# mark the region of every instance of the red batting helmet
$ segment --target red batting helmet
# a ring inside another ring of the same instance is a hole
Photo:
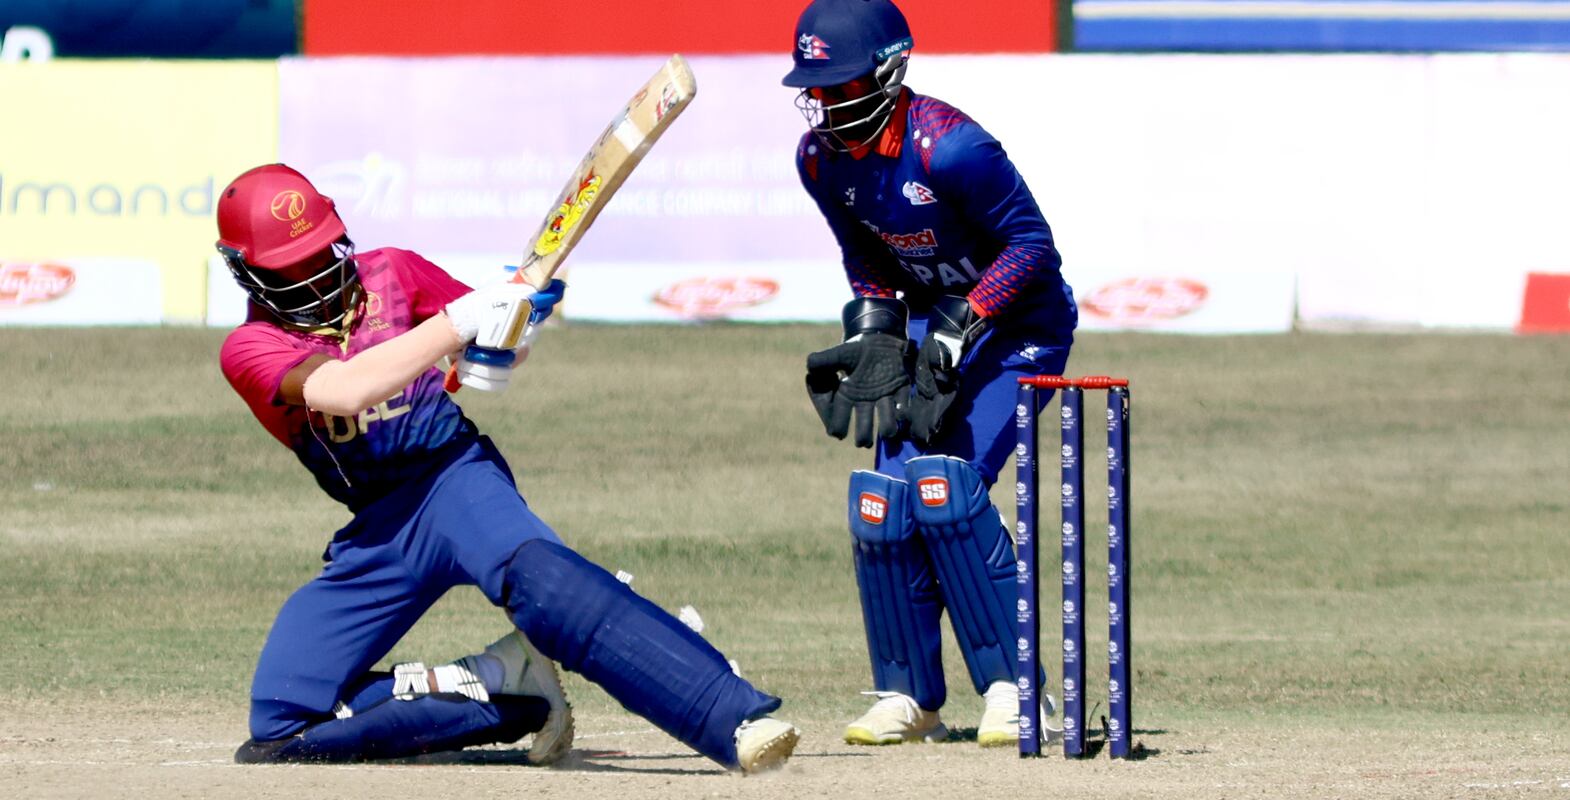
[[[309,327],[331,326],[345,318],[357,279],[354,265],[352,244],[331,199],[320,194],[302,173],[280,163],[253,168],[238,176],[223,192],[216,207],[220,240],[215,244],[239,284],[256,303],[270,310],[286,323]],[[332,249],[334,256],[307,276],[289,269]]]

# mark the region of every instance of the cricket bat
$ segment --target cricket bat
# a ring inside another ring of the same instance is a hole
[[[530,248],[511,280],[544,289],[608,201],[637,166],[647,152],[696,95],[696,79],[683,56],[674,54],[631,99],[597,138],[564,187],[555,206],[545,218]],[[455,364],[448,371],[444,386],[448,392],[457,392],[460,385]],[[528,308],[519,315],[517,335],[527,323]]]

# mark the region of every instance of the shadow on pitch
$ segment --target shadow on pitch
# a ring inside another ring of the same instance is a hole
[[[619,750],[575,749],[558,764],[538,769],[556,772],[582,772],[682,776],[694,776],[725,773],[723,769],[695,753],[670,753],[634,754]],[[470,750],[436,753],[404,759],[389,760],[381,763],[401,764],[477,766],[533,766],[523,750],[498,750]],[[793,762],[819,758],[869,758],[872,753],[797,753],[791,757]],[[659,762],[686,761],[695,763],[693,768],[662,767]]]
[[[1143,741],[1143,737],[1157,737],[1166,735],[1168,731],[1164,729],[1133,728],[1135,738],[1128,760],[1134,761],[1145,760],[1159,755],[1162,751],[1158,748],[1150,747]],[[1089,735],[1082,761],[1099,757],[1108,744],[1104,727],[1099,730],[1093,728],[1088,731]],[[977,728],[950,728],[948,737],[936,745],[957,744],[974,744],[977,740]],[[1049,744],[1043,744],[1042,751],[1043,756],[1061,754],[1061,738],[1055,735]]]

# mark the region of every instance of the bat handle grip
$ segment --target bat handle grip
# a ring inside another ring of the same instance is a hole
[[[471,343],[465,348],[463,359],[472,363],[500,367],[512,366],[518,356],[515,351],[508,349],[499,349],[485,348]],[[444,380],[443,389],[449,393],[456,393],[462,385],[457,372],[456,362],[448,370]]]

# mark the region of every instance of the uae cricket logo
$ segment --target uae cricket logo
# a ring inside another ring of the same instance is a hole
[[[598,195],[601,179],[591,170],[580,183],[573,193],[565,198],[549,221],[535,245],[534,252],[542,257],[558,249],[569,232],[574,228]]]
[[[829,60],[828,51],[830,47],[821,38],[809,33],[803,33],[798,40],[798,48],[802,55],[803,60]]]

